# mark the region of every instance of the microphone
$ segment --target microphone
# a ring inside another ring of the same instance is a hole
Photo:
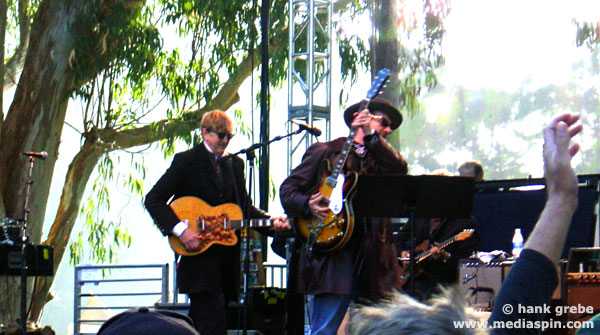
[[[26,156],[35,157],[39,158],[43,160],[44,160],[48,157],[48,153],[46,151],[42,151],[40,152],[23,152],[22,154]]]
[[[305,130],[311,134],[317,137],[321,135],[322,133],[322,131],[316,127],[312,127],[305,123],[291,119],[289,121],[299,126],[301,130]]]

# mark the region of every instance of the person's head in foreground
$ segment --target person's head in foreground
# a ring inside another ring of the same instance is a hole
[[[107,320],[101,327],[96,335],[200,335],[195,329],[192,321],[189,317],[183,314],[171,311],[149,309],[144,306],[139,308],[133,308],[118,314]]]
[[[455,321],[477,321],[475,315],[467,309],[465,301],[458,289],[452,288],[442,289],[441,295],[434,297],[426,303],[420,302],[403,293],[396,292],[388,299],[375,306],[364,306],[351,314],[351,321],[348,327],[348,334],[355,335],[412,335],[416,334],[423,335],[438,335],[442,334],[455,335],[474,335],[489,334],[486,330],[455,326]]]

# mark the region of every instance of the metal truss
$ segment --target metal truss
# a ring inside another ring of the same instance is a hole
[[[330,140],[331,90],[332,2],[325,0],[290,0],[289,7],[289,48],[288,97],[288,120],[300,121],[323,130],[324,133],[320,139]],[[288,174],[300,161],[306,149],[315,141],[315,137],[305,131],[302,136],[298,138],[289,137],[287,143],[288,150],[287,161]],[[288,121],[288,132],[293,131],[297,126]]]

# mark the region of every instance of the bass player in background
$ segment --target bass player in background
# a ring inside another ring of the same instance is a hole
[[[312,251],[305,246],[301,248],[298,272],[298,293],[314,295],[312,316],[310,314],[312,335],[335,335],[352,299],[361,298],[361,303],[377,300],[387,292],[399,287],[400,274],[390,221],[386,219],[372,219],[367,222],[356,222],[353,233],[348,242],[338,250],[330,252],[321,252],[316,246]],[[388,173],[407,174],[407,164],[403,157],[389,145],[385,138],[394,130],[400,126],[402,119],[400,112],[385,99],[373,98],[370,102],[367,109],[359,110],[360,102],[351,106],[344,112],[345,123],[356,131],[352,144],[343,168],[344,173],[354,172],[362,174],[371,173]],[[288,216],[298,218],[325,218],[330,210],[328,206],[329,200],[317,191],[324,172],[323,164],[327,159],[333,164],[339,159],[346,140],[352,140],[348,138],[339,138],[329,142],[313,144],[305,153],[301,162],[281,185],[280,194],[282,205]]]
[[[185,196],[191,196],[199,198],[211,206],[232,203],[239,205],[248,218],[265,218],[269,217],[266,213],[253,206],[246,190],[244,170],[244,161],[238,157],[219,161],[233,136],[233,123],[224,111],[215,110],[204,114],[201,123],[201,133],[203,141],[192,149],[175,155],[171,165],[146,196],[144,204],[161,232],[166,236],[172,234],[178,238],[188,251],[192,252],[200,249],[199,235],[177,216],[167,202]],[[235,246],[214,245],[196,256],[180,256],[177,265],[177,284],[180,292],[189,294],[190,299],[189,314],[200,334],[223,335],[227,334],[226,313],[227,301],[235,299],[239,288],[239,243]],[[275,231],[290,228],[283,217],[273,219]]]
[[[428,251],[431,256],[417,264],[414,287],[414,297],[423,301],[428,300],[432,295],[441,293],[440,285],[446,287],[456,283],[458,276],[458,268],[460,259],[469,257],[477,250],[479,239],[477,228],[477,222],[473,219],[459,219],[415,218],[415,238],[417,247],[416,258],[422,252]],[[403,258],[408,258],[410,255],[405,244],[399,243],[399,250],[405,250],[400,253]],[[439,244],[458,236],[463,236],[444,248],[439,247]],[[408,289],[409,285],[408,279],[404,287],[406,292],[410,293]],[[408,262],[404,262],[404,267],[408,270]]]
[[[416,298],[423,301],[428,300],[434,294],[440,293],[440,285],[445,287],[457,283],[459,259],[469,258],[478,247],[479,242],[478,223],[473,217],[466,219],[426,218],[415,218],[415,241],[416,249],[415,257],[419,258],[424,253],[430,254],[424,259],[418,262],[416,274],[414,278],[414,293],[409,291],[408,273],[404,273],[405,282],[404,287],[405,291],[411,294]],[[397,244],[399,253],[405,260],[410,256],[407,238],[399,239]],[[430,175],[451,177],[453,175],[445,170],[435,170]],[[399,235],[408,237],[410,233],[401,231]],[[404,268],[408,270],[408,261],[403,261]],[[442,248],[440,244],[447,244]]]

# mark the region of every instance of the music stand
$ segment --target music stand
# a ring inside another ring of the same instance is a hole
[[[472,210],[475,185],[474,178],[470,177],[426,175],[416,176],[389,174],[367,174],[359,176],[356,193],[353,199],[353,207],[356,217],[401,217],[408,218],[410,235],[408,243],[410,254],[409,270],[410,274],[410,293],[414,295],[414,285],[415,261],[414,257],[415,241],[414,217],[450,218],[470,218]]]

